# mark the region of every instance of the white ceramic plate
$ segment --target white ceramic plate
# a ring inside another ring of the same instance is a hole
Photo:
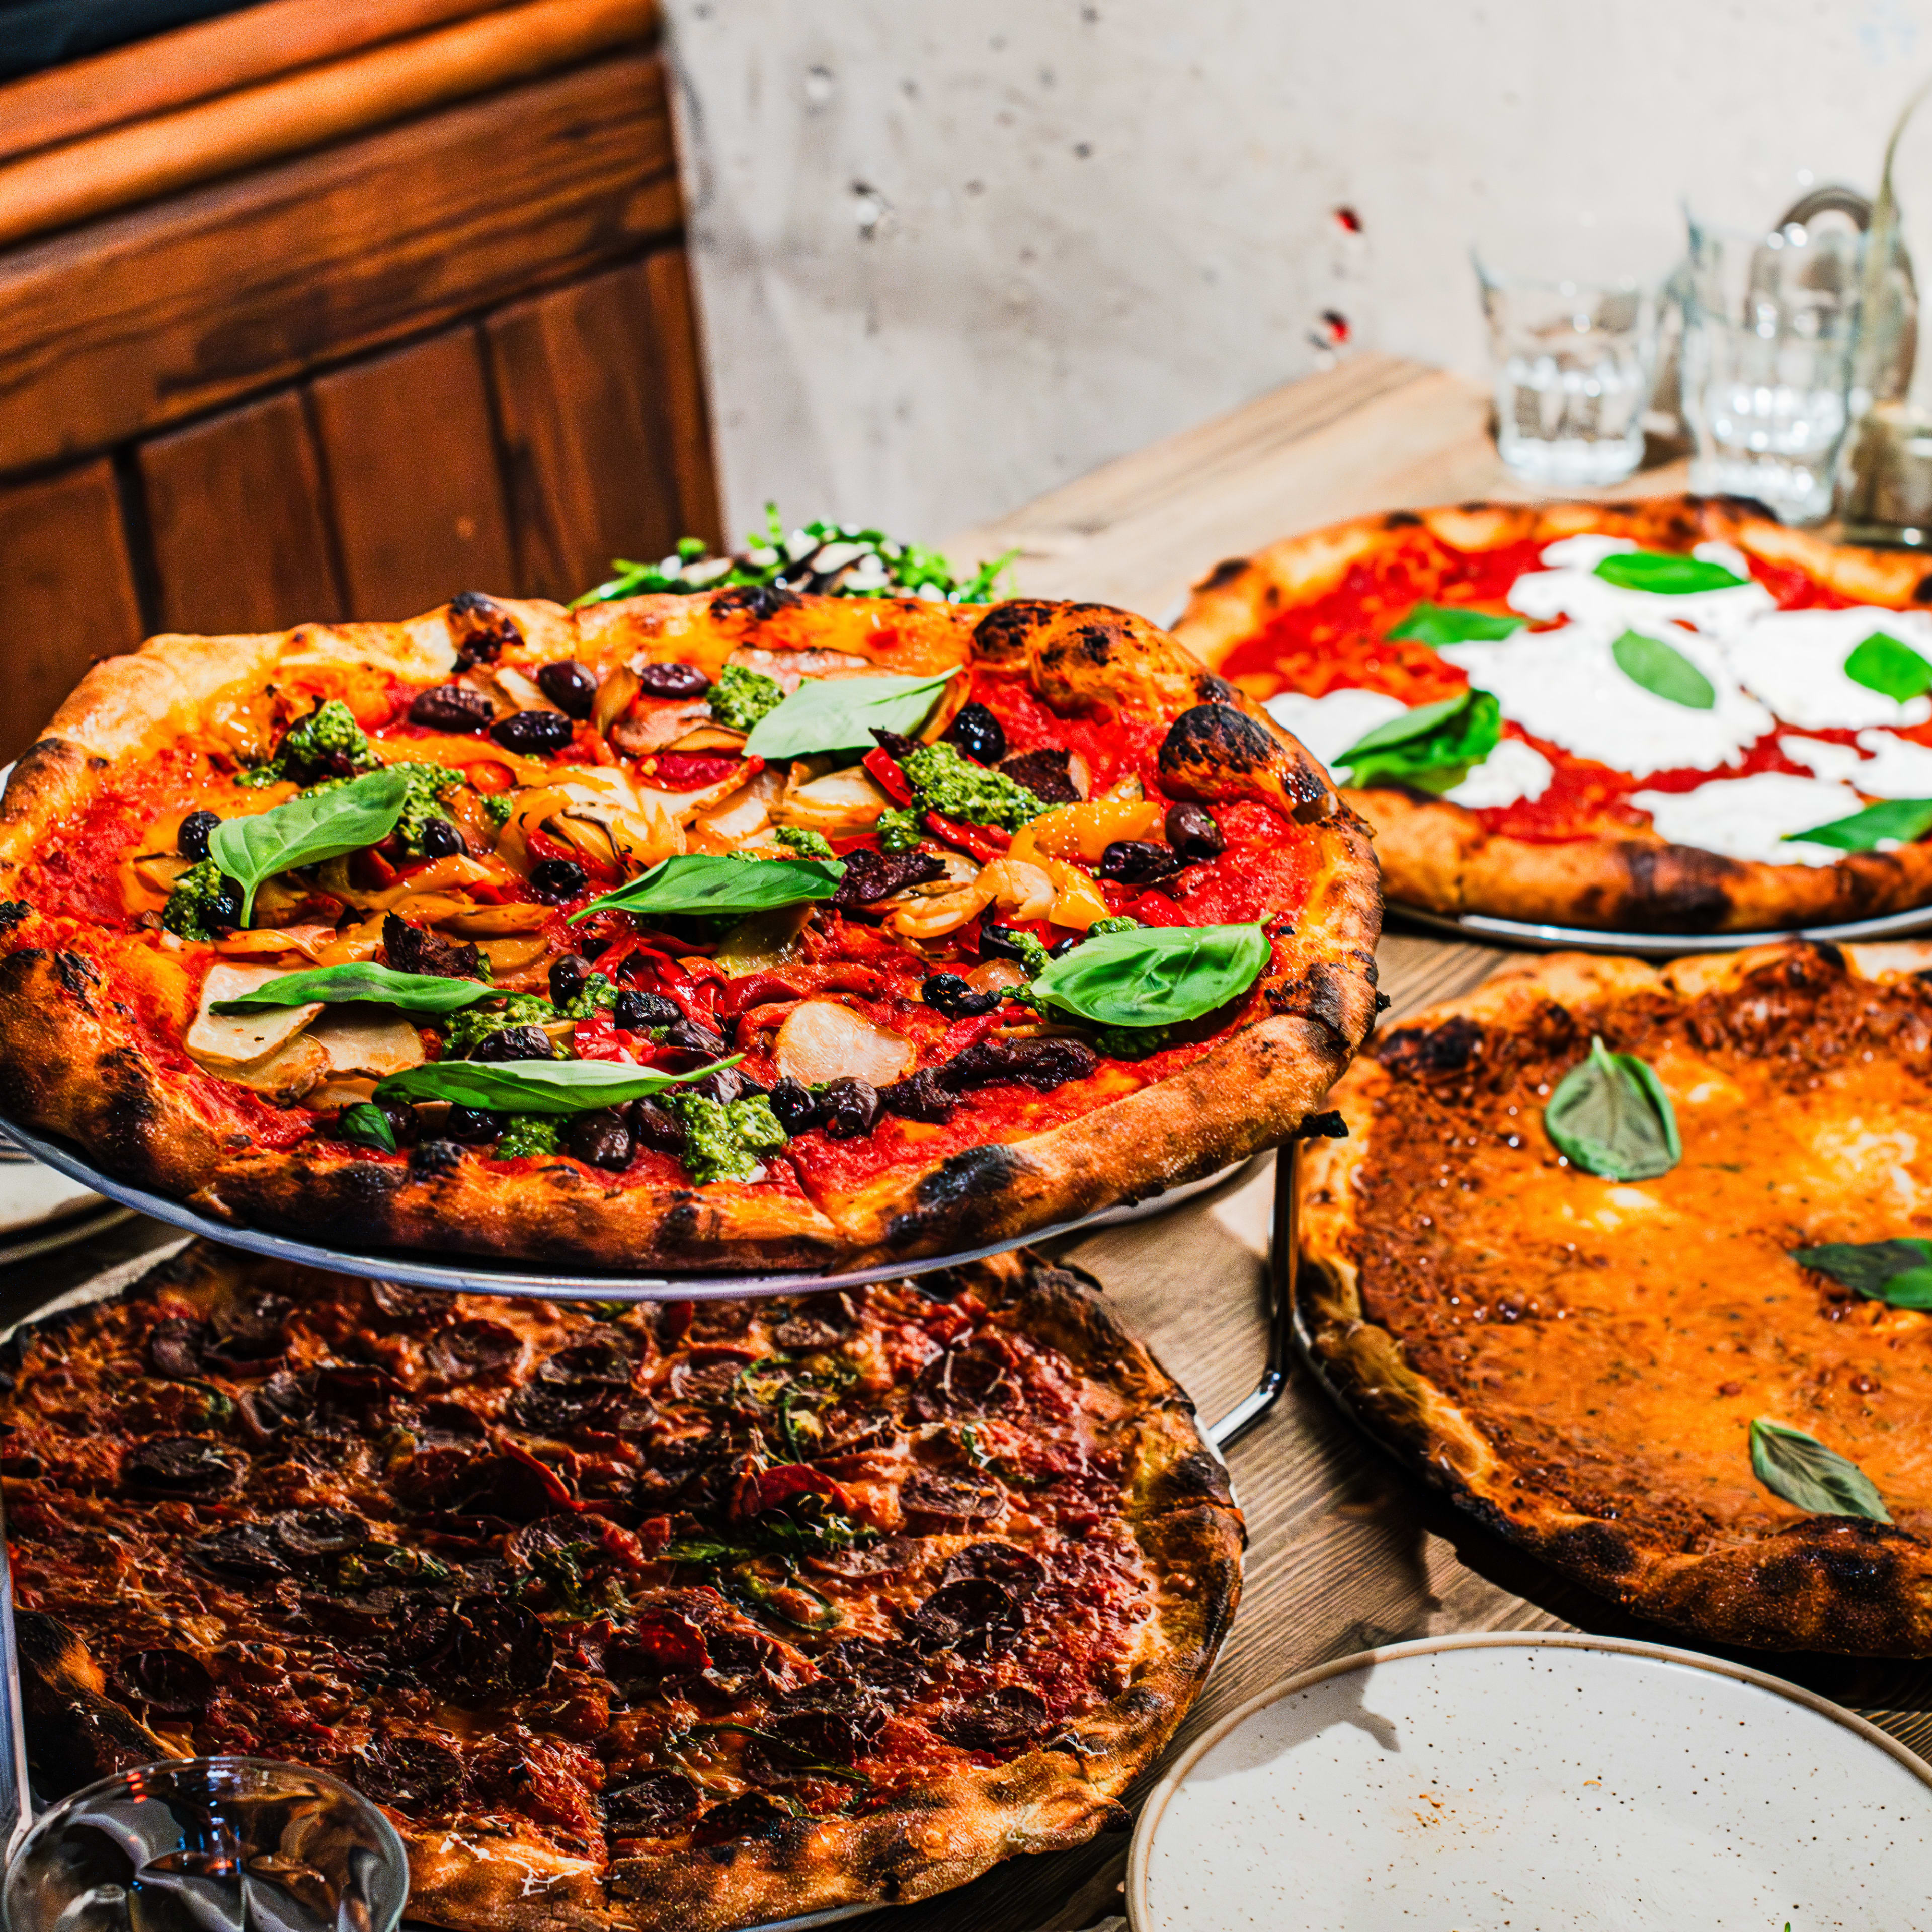
[[[1436,1640],[1365,1653],[1291,1678],[1232,1714],[1190,1749],[1149,1798],[1131,1847],[1126,1891],[1133,1932],[1900,1932],[1932,1926],[1932,1768],[1854,1714],[1761,1672],[1683,1651],[1582,1636],[1498,1634]]]

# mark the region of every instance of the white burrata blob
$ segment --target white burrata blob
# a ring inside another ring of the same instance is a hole
[[[1784,721],[1805,730],[1916,725],[1932,719],[1932,697],[1920,696],[1901,703],[1853,680],[1843,670],[1846,657],[1868,637],[1882,632],[1932,658],[1932,620],[1922,614],[1860,607],[1849,610],[1774,612],[1760,616],[1740,634],[1725,640],[1733,676]]]
[[[1504,737],[1484,761],[1456,786],[1442,794],[1448,801],[1472,810],[1499,808],[1523,800],[1538,799],[1547,788],[1553,778],[1553,767],[1543,754],[1522,741]]]
[[[1716,644],[1678,626],[1652,622],[1640,626],[1580,622],[1544,632],[1522,632],[1507,640],[1458,643],[1442,646],[1439,655],[1465,670],[1474,685],[1496,694],[1504,716],[1531,735],[1638,777],[1673,768],[1712,770],[1739,762],[1744,751],[1774,726],[1772,713],[1738,687]],[[1717,694],[1712,710],[1696,710],[1657,696],[1634,681],[1616,664],[1611,649],[1624,628],[1637,628],[1668,643],[1703,674]]]
[[[1621,587],[1595,574],[1595,566],[1606,556],[1634,550],[1636,546],[1620,540],[1576,536],[1549,546],[1540,554],[1541,560],[1561,566],[1521,576],[1508,593],[1510,607],[1537,622],[1549,622],[1563,617],[1606,632],[1612,639],[1628,628],[1662,636],[1660,624],[1690,625],[1712,636],[1727,637],[1741,632],[1760,614],[1776,608],[1770,592],[1754,581],[1709,591],[1670,596]]]
[[[1713,780],[1682,794],[1645,790],[1631,794],[1630,802],[1649,813],[1658,836],[1672,843],[1699,848],[1734,860],[1819,866],[1832,864],[1844,855],[1834,847],[1786,841],[1784,835],[1816,828],[1862,810],[1863,801],[1848,786],[1819,778],[1802,778],[1787,774],[1761,773],[1740,778]]]
[[[1876,728],[1858,733],[1856,748],[1790,734],[1779,738],[1780,748],[1792,762],[1804,765],[1818,777],[1850,784],[1868,796],[1880,799],[1932,799],[1932,748]]]
[[[1276,722],[1294,735],[1325,769],[1369,731],[1400,715],[1408,707],[1393,696],[1364,689],[1345,688],[1317,698],[1286,692],[1266,700],[1264,707]]]

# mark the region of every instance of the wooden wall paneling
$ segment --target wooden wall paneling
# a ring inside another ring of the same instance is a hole
[[[620,55],[12,251],[0,258],[0,472],[112,446],[229,400],[626,256],[680,225],[681,204],[662,72],[655,56]]]
[[[663,555],[680,535],[678,484],[661,397],[662,382],[645,263],[638,262],[502,310],[485,323],[506,443],[520,587],[527,594],[568,598],[602,578],[614,556],[643,558]]]
[[[660,396],[677,491],[679,534],[703,537],[716,552],[723,550],[724,531],[715,464],[706,371],[686,251],[678,247],[657,251],[644,261],[644,277],[655,332]]]
[[[269,631],[345,614],[330,551],[320,467],[300,395],[286,392],[143,445],[138,453],[160,588],[160,618],[165,629],[209,634]]]
[[[468,326],[316,380],[310,390],[340,548],[347,613],[357,619],[396,619],[418,614],[471,587],[508,594],[517,590],[498,456],[477,333]]]
[[[142,623],[134,573],[124,540],[116,483],[110,462],[102,459],[62,476],[0,490],[0,660],[8,696],[0,711],[0,761],[13,760],[35,741],[48,718],[95,659],[133,648],[141,640]]]

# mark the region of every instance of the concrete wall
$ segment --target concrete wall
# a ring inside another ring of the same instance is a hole
[[[1812,178],[1874,185],[1889,122],[1932,56],[1931,0],[668,0],[670,50],[680,76],[688,184],[731,527],[742,527],[771,494],[794,519],[828,512],[928,538],[1010,508],[1055,484],[1365,344],[1479,370],[1484,353],[1467,247],[1481,232],[1524,242],[1540,224],[1588,210],[1670,244],[1680,195],[1726,201],[1768,220]]]

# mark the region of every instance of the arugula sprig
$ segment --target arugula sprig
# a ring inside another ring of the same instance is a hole
[[[747,534],[743,551],[731,556],[711,556],[703,538],[681,538],[674,553],[656,562],[614,559],[612,577],[575,598],[571,608],[650,594],[688,594],[720,588],[770,586],[845,596],[872,598],[916,596],[930,601],[971,604],[991,602],[1011,592],[1004,580],[1018,553],[1016,548],[962,576],[940,552],[893,538],[881,530],[818,519],[788,532],[774,503],[766,503],[766,527]]]

